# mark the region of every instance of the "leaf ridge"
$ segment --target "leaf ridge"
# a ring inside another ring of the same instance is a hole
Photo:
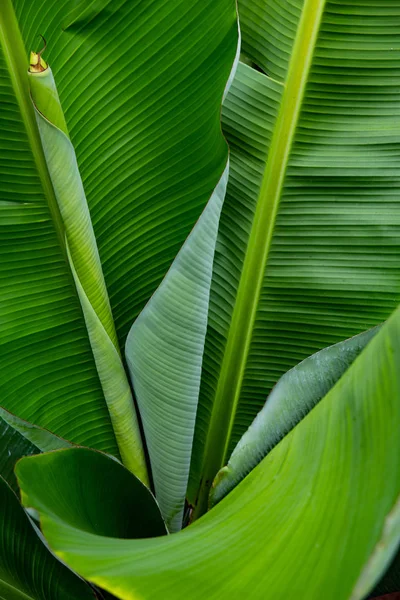
[[[325,0],[306,0],[301,16],[288,69],[288,74],[265,168],[244,260],[243,269],[240,279],[216,392],[205,446],[203,462],[204,468],[196,514],[200,514],[206,510],[209,488],[214,477],[226,460],[248,354],[250,348],[251,336],[262,286],[287,166],[291,147],[300,113],[305,89],[325,4]]]

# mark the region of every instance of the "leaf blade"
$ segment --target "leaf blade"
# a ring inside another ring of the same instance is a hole
[[[328,600],[348,600],[362,570],[382,536],[387,517],[400,498],[400,461],[398,430],[400,421],[400,309],[398,309],[372,340],[339,381],[321,401],[225,499],[185,531],[166,537],[148,541],[107,539],[75,529],[71,522],[56,520],[58,501],[50,502],[33,480],[25,491],[29,506],[40,505],[42,527],[52,546],[65,560],[88,578],[125,600],[131,599],[132,589],[146,600],[169,599],[186,596],[192,598],[229,598],[233,594],[246,594],[250,588],[252,599],[302,596],[315,600],[323,595]],[[376,567],[369,584],[380,575],[381,564]],[[395,549],[385,547],[386,559]]]
[[[226,450],[229,455],[264,403],[265,398],[281,375],[301,360],[324,347],[370,328],[385,319],[396,306],[400,281],[395,258],[398,248],[399,206],[396,199],[397,175],[393,169],[397,142],[396,102],[387,69],[397,78],[399,57],[389,49],[394,47],[393,29],[386,24],[393,15],[387,6],[377,17],[372,4],[360,14],[345,3],[327,3],[323,14],[297,126],[283,183],[278,212],[254,321],[239,338],[250,340],[242,378],[232,350],[230,367],[226,361],[227,340],[236,336],[232,320],[252,227],[262,227],[255,218],[263,175],[270,158],[271,140],[278,125],[277,110],[282,100],[272,95],[272,85],[280,86],[277,77],[284,83],[296,61],[293,49],[301,17],[308,4],[300,2],[290,3],[290,10],[283,9],[281,2],[250,1],[244,0],[238,4],[243,16],[244,44],[260,51],[269,63],[267,75],[242,64],[225,104],[223,114],[224,127],[231,149],[231,178],[222,214],[211,295],[212,315],[207,336],[199,414],[196,429],[189,495],[191,504],[197,504],[201,486],[204,502],[214,473],[206,474],[204,452],[224,454],[223,443],[218,449],[218,423],[225,413],[214,398],[230,398],[236,393],[238,400],[230,406],[231,423]],[[371,91],[377,81],[381,87],[379,98]],[[221,397],[221,378],[224,373],[226,395]],[[242,285],[249,307],[255,303]],[[221,366],[223,359],[227,367],[222,374]],[[262,224],[267,232],[269,222]],[[209,426],[214,421],[213,435]]]
[[[266,403],[249,428],[241,438],[230,457],[227,465],[219,471],[213,483],[210,495],[211,506],[217,503],[233,489],[272,449],[284,436],[288,434],[329,391],[345,372],[356,358],[378,331],[378,327],[326,348],[307,358],[287,372],[277,383],[267,399]]]
[[[229,170],[228,163],[223,174],[205,209],[173,263],[165,278],[131,328],[126,344],[126,356],[143,423],[151,464],[157,498],[170,531],[181,529],[189,471],[200,381],[201,368],[206,328],[213,260],[219,220],[225,193]]]
[[[49,598],[56,600],[68,600],[72,595],[79,600],[94,600],[95,594],[90,587],[56,559],[46,548],[33,528],[28,517],[15,496],[4,480],[0,476],[0,504],[1,508],[0,531],[0,595],[7,600],[45,600]],[[35,561],[35,569],[29,568],[29,560]]]

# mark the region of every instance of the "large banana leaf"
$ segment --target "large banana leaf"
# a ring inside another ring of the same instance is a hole
[[[392,311],[400,297],[399,245],[400,205],[398,200],[399,174],[399,94],[400,57],[396,27],[400,26],[400,10],[396,3],[310,0],[238,0],[243,33],[243,50],[265,73],[241,63],[223,109],[223,124],[231,149],[230,180],[222,213],[215,257],[207,337],[192,459],[189,499],[202,513],[207,505],[208,490],[217,471],[226,463],[232,450],[263,405],[268,392],[283,373],[310,354],[379,323]]]
[[[93,600],[98,597],[89,586],[58,561],[48,550],[33,527],[27,515],[19,503],[16,496],[0,476],[0,513],[2,517],[0,524],[0,600],[72,600]]]
[[[339,381],[321,401],[234,490],[206,515],[182,532],[154,539],[124,540],[104,537],[92,521],[87,522],[81,510],[82,494],[95,494],[92,488],[80,488],[76,495],[74,482],[63,468],[67,463],[59,460],[57,473],[46,455],[22,459],[16,468],[26,506],[39,510],[42,529],[51,546],[60,557],[81,574],[122,599],[162,600],[247,598],[254,600],[270,600],[278,598],[306,598],[310,600],[362,600],[369,591],[395,552],[400,536],[400,437],[400,309],[398,309],[372,340]],[[67,450],[56,453],[59,459],[72,451]]]
[[[0,3],[0,87],[2,110],[0,116],[0,268],[1,286],[0,327],[1,397],[3,406],[20,416],[75,442],[91,446],[119,455],[93,358],[80,302],[67,260],[63,224],[50,181],[27,86],[28,50],[37,49],[40,33],[47,39],[46,59],[51,64],[86,193],[120,343],[124,341],[127,329],[157,286],[214,189],[226,165],[227,148],[220,129],[220,104],[237,46],[235,0],[194,2],[185,0],[114,0],[94,3],[80,2],[5,0]]]

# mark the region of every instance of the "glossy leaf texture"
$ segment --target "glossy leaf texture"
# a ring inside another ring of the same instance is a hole
[[[0,476],[0,600],[72,600],[93,600],[97,597],[91,587],[58,561],[48,550],[33,527],[28,516],[20,505],[16,496],[4,480]]]
[[[220,128],[220,111],[222,96],[236,50],[237,30],[235,0],[196,3],[182,0],[120,0],[92,3],[90,15],[79,13],[80,5],[44,0],[33,3],[22,0],[5,0],[0,6],[2,111],[1,115],[0,266],[2,305],[0,317],[1,402],[7,409],[74,442],[119,455],[92,354],[76,288],[63,249],[63,226],[48,176],[27,88],[26,75],[28,50],[38,48],[38,32],[47,39],[46,58],[53,70],[87,198],[121,348],[129,327],[156,288],[216,187],[227,162],[227,147]],[[67,28],[62,30],[73,10],[78,10]]]
[[[19,463],[18,474],[23,467],[24,473],[20,480],[25,505],[39,510],[42,529],[53,550],[84,577],[125,600],[137,596],[144,600],[248,597],[252,600],[271,600],[276,597],[339,600],[361,600],[373,586],[395,552],[400,536],[400,443],[398,433],[400,421],[400,308],[389,319],[339,381],[320,402],[227,497],[203,517],[181,532],[155,539],[141,540],[120,540],[90,533],[94,529],[86,521],[77,526],[81,513],[72,502],[70,514],[64,509],[66,489],[54,476],[52,469],[41,467],[40,478],[32,476],[39,471],[35,466],[43,457],[28,457]],[[74,484],[70,478],[68,484],[72,494]]]
[[[189,487],[189,502],[204,512],[211,482],[255,417],[275,383],[289,369],[318,350],[359,333],[385,320],[398,302],[400,292],[399,243],[400,204],[398,200],[399,174],[398,88],[400,69],[397,29],[400,24],[400,9],[392,3],[312,0],[238,0],[244,51],[265,73],[241,63],[223,108],[223,127],[231,149],[230,179],[222,213],[215,257],[208,329]]]
[[[31,424],[0,408],[0,472],[1,476],[10,486],[16,492],[18,492],[18,488],[14,473],[14,468],[17,461],[24,456],[64,448],[71,447],[71,444],[48,431]]]
[[[228,464],[219,471],[213,483],[210,494],[210,505],[216,504],[225,496],[262,460],[282,438],[302,420],[308,413],[328,392],[341,377],[377,332],[378,327],[324,349],[307,358],[286,373],[278,382],[267,399],[266,403],[249,428],[239,441],[229,459]]]
[[[58,494],[64,498],[59,508],[63,518],[74,519],[74,526],[89,532],[113,538],[147,538],[165,535],[167,531],[155,498],[143,483],[115,459],[100,452],[84,448],[70,448],[25,458],[18,462],[15,470],[22,492],[22,501],[24,502],[24,487],[29,487],[35,481],[42,481],[42,473],[46,473],[55,481],[47,489],[47,494],[54,499]]]

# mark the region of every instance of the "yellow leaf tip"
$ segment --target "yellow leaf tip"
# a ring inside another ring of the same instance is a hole
[[[41,56],[45,49],[46,49],[47,43],[44,37],[41,34],[40,36],[43,40],[44,44],[43,48],[38,52],[31,51],[30,55],[29,64],[29,73],[40,73],[44,71],[48,68],[48,65]]]

